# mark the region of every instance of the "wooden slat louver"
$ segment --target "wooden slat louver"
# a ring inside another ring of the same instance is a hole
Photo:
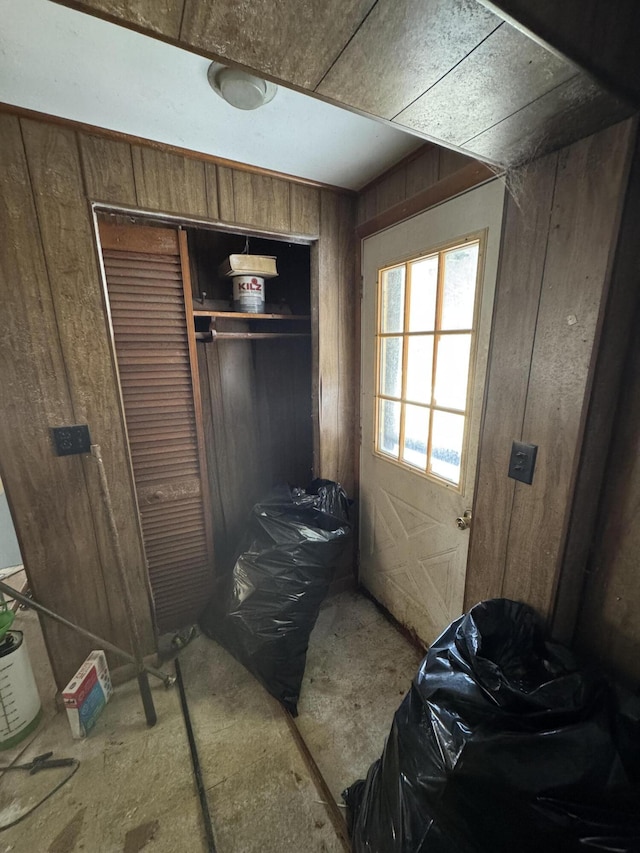
[[[174,229],[100,223],[100,235],[113,334],[135,484],[159,633],[175,630],[195,621],[210,595],[212,576],[212,521],[210,515],[193,326],[191,321],[192,306],[185,233]]]

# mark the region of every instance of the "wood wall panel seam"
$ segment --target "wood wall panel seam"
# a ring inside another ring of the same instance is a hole
[[[414,98],[403,106],[396,114],[391,117],[392,122],[397,123],[401,126],[405,126],[414,130],[420,130],[419,124],[407,124],[397,121],[399,117],[410,111],[415,107],[437,87],[451,76],[455,75],[456,69],[465,66],[466,61],[471,57],[490,39],[504,28],[504,21],[499,21],[493,29],[488,32],[475,44],[469,49],[467,53],[450,67],[446,71],[442,76],[430,83],[428,87]],[[456,144],[454,140],[449,140],[445,137],[441,140],[446,143]]]
[[[138,202],[141,207],[177,215],[195,215],[207,218],[208,214],[204,166],[203,161],[182,157],[172,153],[137,146],[133,149],[134,159],[134,173],[138,190]]]
[[[213,3],[207,5],[195,0],[187,0],[182,43],[200,52],[205,52],[224,64],[239,64],[262,76],[272,76],[285,85],[294,85],[312,91],[343,44],[358,28],[364,16],[375,0],[327,0],[321,5],[300,5],[296,0],[280,3],[280,15],[275,15],[269,3],[258,2],[228,6]]]
[[[575,74],[575,69],[566,62],[557,58],[503,22],[470,52],[458,65],[452,68],[426,92],[393,119],[402,125],[427,132],[446,143],[464,147],[467,141],[505,118],[515,114],[526,105]],[[449,107],[457,101],[475,106],[462,115]]]
[[[290,197],[289,185],[277,179],[235,171],[233,175],[234,217],[237,221],[253,227],[265,228],[273,232],[286,234],[291,232],[291,221],[289,201]]]
[[[105,137],[96,136],[78,131],[82,167],[86,198],[92,202],[109,202],[115,200],[135,206],[137,204],[131,147],[128,143],[115,141]],[[120,162],[115,162],[117,154]]]
[[[546,231],[543,237],[545,247],[541,267],[541,286],[544,281],[549,247],[549,240],[551,229],[552,214],[554,207],[558,175],[559,161],[558,156],[551,155],[550,160],[555,159],[555,164],[553,182],[553,188],[550,200],[549,216]],[[525,400],[527,399],[531,380],[531,375],[533,356],[533,351],[535,347],[535,334],[531,344],[531,350],[529,360],[529,369],[526,381],[525,392]],[[537,329],[542,299],[542,285],[538,295],[535,315],[534,328]],[[522,420],[520,430],[520,437],[524,438],[524,428],[526,417],[526,406],[522,413]]]
[[[340,59],[359,30],[365,23],[367,19],[374,9],[379,0],[373,0],[369,8],[364,16],[360,21],[357,26],[350,34],[329,65],[327,66],[319,80],[316,81],[313,87],[314,91],[318,92],[323,82]]]
[[[528,110],[536,103],[543,100],[551,95],[552,93],[565,87],[574,81],[581,79],[579,74],[577,73],[570,77],[561,81],[551,88],[530,101],[522,105],[516,112],[502,118],[487,126],[477,133],[465,140],[463,144],[467,145],[498,127],[504,122],[511,120],[513,116]]]
[[[559,163],[558,155],[550,155],[549,160],[555,159],[553,183],[553,189],[551,194],[549,212],[546,232],[544,236],[544,254],[541,267],[540,284],[538,295],[534,325],[534,329],[537,329],[542,297],[542,286],[544,281],[546,268],[552,217],[552,212],[554,207]],[[520,483],[514,481],[512,490],[509,514],[509,522],[506,532],[506,544],[505,557],[500,590],[500,596],[506,596],[505,585],[509,561],[511,530],[517,493]],[[531,379],[531,371],[535,346],[535,333],[531,341],[528,360],[529,366],[524,393],[525,405],[523,408],[518,439],[527,443],[527,435],[525,435],[526,405]]]
[[[419,97],[452,67],[456,65],[489,33],[502,24],[502,19],[476,4],[433,0],[395,0],[395,2],[378,2],[351,41],[318,90],[321,94],[370,114],[389,119]]]
[[[187,3],[186,0],[181,0],[182,5],[180,17],[180,22],[179,24],[177,40],[182,42],[183,38],[183,33],[185,17],[186,7]]]
[[[216,164],[205,163],[205,185],[208,214],[210,219],[215,220],[219,218],[218,174]]]
[[[131,164],[133,185],[135,196],[137,206],[140,206],[140,188],[138,184],[138,179],[136,173],[136,167],[134,153],[134,144],[128,143]]]
[[[220,166],[217,166],[218,207],[220,219],[226,222],[236,222],[235,203],[234,174],[234,169]]]
[[[290,187],[291,228],[294,233],[304,234],[313,239],[317,240],[319,236],[319,190],[315,188],[302,186],[291,182]]]

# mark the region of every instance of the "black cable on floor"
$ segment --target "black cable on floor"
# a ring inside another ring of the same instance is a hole
[[[26,811],[8,823],[0,826],[0,832],[13,827],[32,814],[38,808],[69,781],[79,768],[80,764],[79,760],[73,759],[72,769],[59,783],[34,805]],[[13,769],[13,761],[11,765],[0,768],[0,771],[5,771]]]
[[[179,660],[176,657],[175,662],[176,679],[179,691],[182,711],[188,738],[191,756],[191,760],[202,813],[207,844],[207,853],[216,853],[216,849],[212,822],[198,754],[193,732]]]

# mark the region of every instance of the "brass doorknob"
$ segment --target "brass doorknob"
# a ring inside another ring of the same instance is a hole
[[[466,510],[462,516],[456,518],[456,524],[460,530],[464,530],[469,529],[471,525],[472,515],[472,510]]]

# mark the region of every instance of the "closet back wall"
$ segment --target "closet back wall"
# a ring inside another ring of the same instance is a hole
[[[2,412],[0,423],[0,467],[31,586],[35,598],[70,619],[123,646],[130,644],[125,614],[113,569],[112,545],[95,469],[90,457],[55,457],[51,444],[49,428],[70,423],[89,423],[93,441],[102,445],[120,536],[147,652],[155,650],[152,609],[114,363],[109,338],[90,201],[287,234],[292,232],[316,240],[312,304],[313,354],[314,465],[317,475],[340,480],[349,491],[354,481],[355,342],[353,332],[357,301],[354,277],[354,200],[352,196],[163,151],[149,146],[95,136],[51,123],[2,114],[0,118],[0,264]],[[92,645],[66,629],[48,621],[43,627],[57,685],[63,687]]]
[[[301,322],[259,322],[252,331],[277,335],[271,338],[200,341],[196,344],[209,482],[214,525],[214,546],[216,575],[229,572],[247,525],[247,519],[252,506],[275,486],[281,484],[304,486],[311,480],[313,468],[312,353],[308,319]],[[266,281],[267,310],[276,309],[281,294],[292,314],[309,316],[310,246],[251,237],[249,249],[251,254],[277,257],[278,277]],[[198,309],[202,292],[211,298],[219,262],[229,254],[243,252],[246,237],[201,229],[189,229],[189,248],[194,309]],[[236,334],[249,333],[256,322],[226,317],[212,320],[217,332]],[[231,296],[231,279],[217,283],[218,296]],[[291,338],[278,336],[283,326],[285,332],[304,335]]]

